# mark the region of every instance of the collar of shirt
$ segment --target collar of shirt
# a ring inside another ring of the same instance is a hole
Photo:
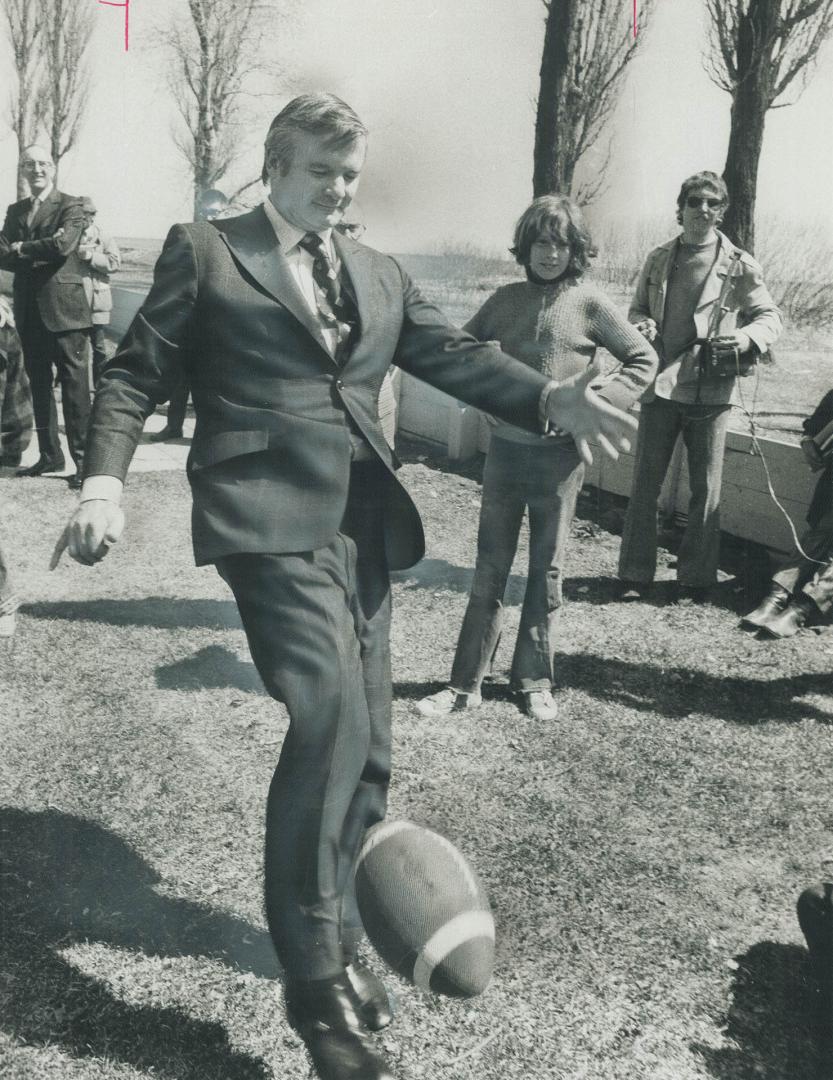
[[[295,254],[306,254],[311,261],[313,256],[298,247],[299,242],[307,232],[291,225],[277,210],[271,200],[268,198],[263,201],[263,208],[272,226],[284,255]],[[332,229],[325,229],[318,233],[332,257]]]
[[[49,186],[37,195],[32,195],[32,207],[36,202],[38,208],[42,205],[51,194],[55,186],[51,184]]]

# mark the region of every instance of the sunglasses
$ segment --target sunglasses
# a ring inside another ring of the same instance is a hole
[[[704,203],[711,209],[715,209],[719,207],[723,204],[723,200],[719,198],[689,195],[686,199],[686,207],[694,209],[698,208]]]

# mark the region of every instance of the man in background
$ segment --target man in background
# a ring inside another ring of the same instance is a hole
[[[121,267],[121,258],[118,244],[96,223],[97,209],[92,199],[86,195],[82,201],[85,225],[78,248],[78,256],[85,270],[84,282],[87,298],[91,308],[92,323],[89,329],[92,357],[93,386],[96,386],[109,357],[106,328],[109,324],[113,304],[110,286],[110,275]]]
[[[26,368],[31,387],[35,424],[40,454],[37,462],[19,471],[19,476],[37,476],[66,468],[59,438],[57,410],[53,389],[54,371],[60,383],[64,421],[69,451],[78,471],[68,479],[71,488],[80,488],[83,474],[84,448],[90,409],[87,340],[93,317],[84,287],[84,270],[77,251],[85,223],[81,200],[58,191],[54,186],[55,167],[49,151],[35,144],[24,150],[21,165],[32,195],[9,206],[0,238],[0,267],[14,272],[13,292],[15,320],[22,343]]]
[[[705,170],[684,180],[677,198],[677,212],[682,233],[651,252],[643,266],[628,317],[656,348],[660,365],[658,374],[641,407],[633,483],[625,520],[618,570],[623,596],[643,594],[652,584],[656,569],[658,496],[679,434],[687,450],[691,494],[685,531],[678,553],[677,598],[702,602],[717,579],[720,538],[719,509],[725,441],[732,403],[739,399],[738,376],[748,374],[758,357],[772,345],[781,331],[781,318],[767,290],[759,264],[716,229],[728,207],[728,192],[722,177]]]

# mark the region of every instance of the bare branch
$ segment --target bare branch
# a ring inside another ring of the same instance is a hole
[[[620,0],[550,0],[546,25],[536,123],[534,188],[536,194],[558,190],[570,192],[577,163],[598,141],[615,108],[628,65],[643,42],[656,0],[641,0],[635,37],[630,5],[623,5]]]

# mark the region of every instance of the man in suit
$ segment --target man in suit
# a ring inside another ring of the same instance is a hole
[[[588,389],[592,372],[561,386],[453,327],[421,294],[396,262],[335,229],[355,194],[365,157],[366,130],[350,107],[330,94],[307,94],[293,100],[275,118],[267,134],[263,175],[271,193],[263,205],[239,217],[173,227],[167,238],[147,300],[103,376],[94,406],[82,500],[57,546],[90,566],[104,556],[121,531],[120,491],[145,418],[171,393],[184,369],[192,387],[197,422],[187,469],[193,493],[193,539],[197,563],[214,563],[235,596],[255,664],[270,694],[285,704],[291,719],[267,801],[265,883],[267,922],[285,973],[285,1005],[323,1080],[384,1080],[393,1074],[368,1037],[391,1019],[385,988],[354,960],[361,929],[352,883],[363,831],[384,816],[390,769],[389,569],[409,567],[423,556],[425,542],[417,510],[394,474],[395,462],[378,420],[379,387],[391,362],[451,394],[527,429],[540,430],[548,421],[574,433],[585,454],[590,437],[615,457],[634,423]]]
[[[84,271],[76,253],[85,223],[81,200],[58,191],[54,186],[55,167],[49,151],[35,144],[24,151],[21,165],[32,195],[9,206],[0,238],[0,267],[14,272],[14,312],[31,389],[40,456],[35,464],[19,471],[19,476],[37,476],[47,472],[63,471],[65,464],[58,434],[57,410],[53,392],[53,368],[57,371],[62,393],[62,407],[69,450],[78,471],[68,481],[73,489],[81,486],[85,440],[90,409],[89,377],[87,367],[87,338],[92,321],[90,305],[83,285]]]

